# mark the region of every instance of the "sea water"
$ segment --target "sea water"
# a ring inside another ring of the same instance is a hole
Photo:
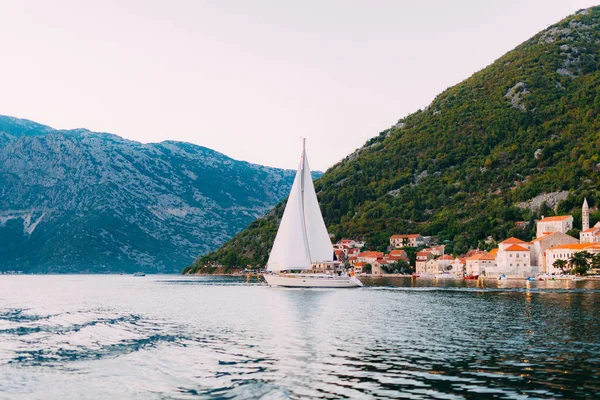
[[[465,281],[410,279],[365,279],[366,287],[355,289],[287,289],[266,287],[261,280],[226,277],[58,275],[50,276],[0,276],[0,399],[129,399],[263,398],[268,399],[305,398],[509,398],[592,398],[600,395],[600,282]]]

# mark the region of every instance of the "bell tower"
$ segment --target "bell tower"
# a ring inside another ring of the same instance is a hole
[[[589,209],[588,205],[587,200],[588,199],[584,198],[584,202],[582,208],[582,231],[585,231],[589,229]]]

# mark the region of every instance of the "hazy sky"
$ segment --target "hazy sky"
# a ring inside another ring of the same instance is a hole
[[[29,119],[61,129],[83,127],[145,142],[182,140],[213,148],[232,157],[272,166],[295,168],[300,154],[301,136],[307,137],[308,154],[313,169],[326,169],[402,117],[430,103],[434,96],[471,75],[547,26],[580,9],[594,5],[593,1],[580,0],[332,1],[321,0],[273,1],[130,1],[0,0],[0,113]]]

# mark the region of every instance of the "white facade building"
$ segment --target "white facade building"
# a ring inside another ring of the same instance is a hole
[[[476,254],[469,257],[465,259],[466,265],[466,275],[484,275],[488,276],[489,271],[493,271],[496,267],[496,261],[494,255],[486,253],[484,254]]]
[[[530,248],[531,244],[514,237],[506,240],[500,243],[496,256],[497,272],[499,274],[504,274],[508,276],[516,276],[521,277],[532,276],[536,272],[531,266],[531,253]]]
[[[554,274],[558,275],[564,272],[554,266],[554,262],[558,260],[563,260],[568,263],[572,256],[576,253],[586,251],[592,254],[596,254],[600,253],[600,244],[586,243],[579,243],[575,244],[570,244],[557,246],[546,250],[546,261],[547,273],[552,275]]]
[[[600,222],[599,222],[593,227],[588,229],[581,232],[580,233],[580,242],[583,243],[600,243]]]
[[[403,234],[401,235],[392,235],[390,238],[390,245],[392,248],[411,247],[416,247],[420,246],[424,244],[424,238],[419,234]]]
[[[564,216],[542,217],[542,219],[537,222],[536,229],[536,237],[539,238],[545,235],[550,233],[557,232],[565,233],[569,230],[573,228],[573,217],[570,215],[566,215]]]
[[[545,251],[550,248],[561,245],[580,243],[579,241],[571,236],[560,232],[553,232],[553,233],[545,235],[530,242],[531,260],[532,269],[542,273],[547,273],[547,268],[545,255]]]

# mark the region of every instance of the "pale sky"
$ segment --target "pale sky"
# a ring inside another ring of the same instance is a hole
[[[364,1],[262,0],[230,1],[38,0],[0,0],[0,114],[30,119],[60,129],[82,128],[113,133],[142,142],[175,140],[191,142],[220,151],[234,158],[276,167],[296,168],[300,156],[301,136],[307,137],[307,150],[312,169],[324,170],[403,117],[429,104],[438,93],[473,74],[541,30],[581,8],[593,6],[595,1],[575,0],[462,0]]]

